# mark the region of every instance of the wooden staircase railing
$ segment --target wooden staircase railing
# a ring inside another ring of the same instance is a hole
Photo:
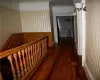
[[[25,44],[17,47],[15,48],[10,49],[2,52],[0,52],[0,60],[4,58],[6,58],[10,63],[11,68],[13,76],[13,80],[24,80],[29,74],[36,66],[45,56],[47,52],[47,36],[46,36],[39,38],[36,40]],[[0,72],[1,74],[2,76],[2,72]]]
[[[9,49],[14,48],[21,45],[25,43],[24,34],[20,33],[14,33],[16,34],[12,34],[5,43],[1,49],[1,51],[4,51]]]
[[[51,48],[52,44],[52,33],[50,32],[31,32],[27,33],[23,32],[25,33],[15,33],[10,36],[3,46],[0,51],[4,51],[9,49],[17,47],[30,42],[39,38],[45,35],[46,36],[48,37],[48,41],[46,42],[48,42],[48,46],[50,46]]]

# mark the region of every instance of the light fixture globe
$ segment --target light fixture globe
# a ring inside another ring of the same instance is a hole
[[[76,9],[80,11],[80,9],[81,11],[83,7],[83,3],[76,3],[74,4]]]

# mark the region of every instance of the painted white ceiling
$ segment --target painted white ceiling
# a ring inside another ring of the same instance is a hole
[[[64,1],[62,0],[18,0],[21,1]],[[64,0],[67,1],[71,1],[69,0]]]
[[[73,0],[55,0],[51,1],[51,4],[54,5],[73,5]]]
[[[53,5],[73,5],[73,0],[20,0],[18,1],[23,2],[36,1],[51,1],[49,2]]]
[[[61,1],[72,2],[72,1],[75,2],[80,2],[82,0],[18,0],[21,1],[59,1],[57,2]]]

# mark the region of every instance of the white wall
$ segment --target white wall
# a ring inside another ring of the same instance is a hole
[[[19,6],[20,4],[20,10],[23,11],[34,11],[45,10],[49,10],[49,1],[44,1],[36,2],[32,2],[28,1],[30,2],[20,2]]]
[[[22,32],[22,29],[20,15],[20,11],[18,10],[19,6],[18,2],[15,0],[12,1],[12,0],[7,1],[9,0],[5,0],[2,2],[0,1],[2,3],[0,7],[1,17],[2,15],[1,22],[1,35],[0,46],[2,47],[6,41],[12,33]],[[14,6],[15,4],[15,8]]]
[[[77,16],[75,14],[74,19],[74,34],[75,46],[78,52],[78,38],[77,25]]]
[[[54,41],[57,42],[58,42],[58,34],[57,29],[56,16],[74,16],[75,15],[74,12],[74,6],[53,6],[52,8],[53,20],[54,34]]]
[[[77,9],[77,23],[78,37],[78,54],[81,55],[82,55],[82,64],[84,67],[85,55],[85,41],[86,39],[85,40],[86,28],[85,30],[86,26],[86,25],[85,21],[86,23],[85,15],[85,11],[84,10],[78,11]],[[82,0],[82,2],[83,4],[84,2],[83,7],[85,7],[85,0]]]
[[[0,0],[0,5],[2,5],[9,8],[14,9],[20,10],[19,9],[19,1],[17,0]]]
[[[20,5],[20,10],[21,18],[22,28],[23,32],[51,32],[50,16],[49,5],[49,1],[41,1],[39,2],[21,2]]]
[[[51,32],[51,27],[50,20],[50,16],[49,11],[45,10],[47,11],[22,11],[20,12],[21,16],[21,18],[22,28],[23,32]]]
[[[82,41],[83,39],[82,44],[82,65],[84,66],[86,57],[85,53],[86,54],[85,52],[87,51],[85,50],[86,48],[86,12],[84,11],[82,11]],[[82,0],[82,3],[84,3],[83,7],[87,6],[86,5],[86,4],[85,0]]]
[[[1,18],[2,16],[0,11],[0,13],[0,49],[1,47]]]
[[[86,0],[87,11],[86,14],[86,49],[85,53],[86,51],[86,56],[85,65],[84,65],[86,73],[88,77],[88,80],[100,80],[100,0]]]
[[[54,13],[73,13],[74,11],[74,6],[53,6],[52,11]]]
[[[78,11],[77,9],[77,25],[78,37],[78,55],[82,55],[82,11]]]
[[[53,34],[54,32],[54,42],[58,43],[56,42],[58,42],[58,37],[57,26],[56,15],[53,14],[53,26],[52,26],[54,30]]]

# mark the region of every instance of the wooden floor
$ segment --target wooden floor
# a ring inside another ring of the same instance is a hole
[[[73,80],[73,78],[72,75],[73,77],[72,71],[72,67],[71,63],[72,57],[71,58],[72,52],[72,46],[71,45],[67,43],[68,44],[65,43],[61,43],[63,44],[60,44],[59,56],[57,57],[56,62],[52,70],[51,74],[49,78],[51,80]]]
[[[49,49],[47,58],[44,60],[43,64],[39,67],[37,71],[30,79],[31,80],[74,80],[76,79],[74,79],[72,66],[73,56],[74,52],[73,54],[73,46],[69,41],[67,42],[62,42],[58,44],[57,44],[53,47]],[[77,78],[76,80],[86,80],[84,77],[84,79],[80,79],[77,77]],[[78,76],[77,73],[76,72],[76,76]]]

